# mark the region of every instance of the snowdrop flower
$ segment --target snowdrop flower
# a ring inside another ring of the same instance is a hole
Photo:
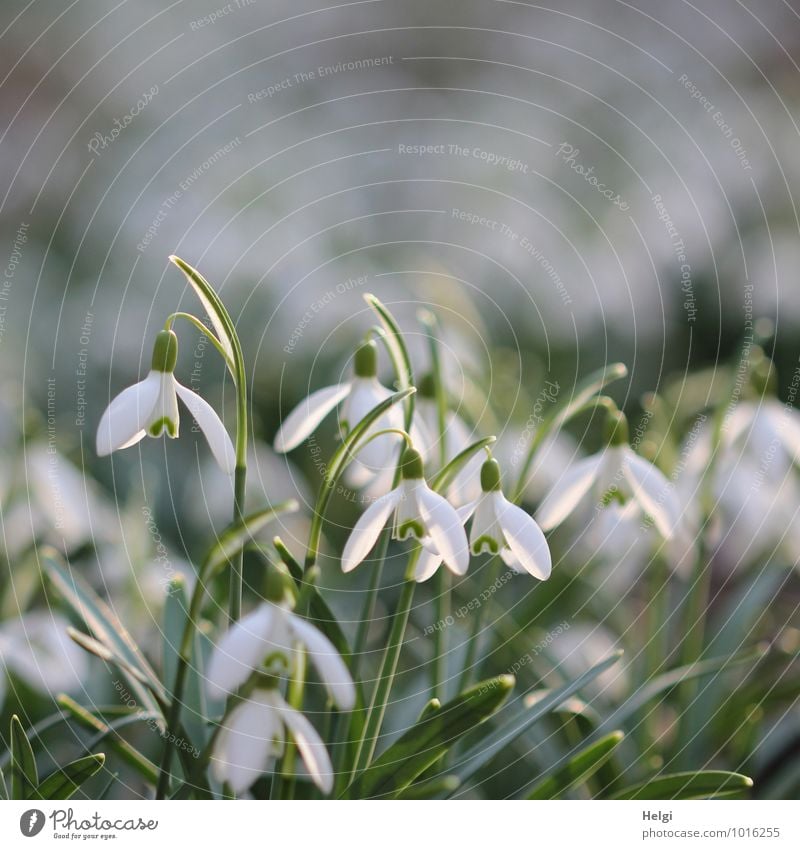
[[[218,463],[226,473],[233,474],[235,467],[235,453],[229,436],[222,422],[212,407],[196,393],[179,383],[173,373],[177,359],[178,343],[176,334],[169,329],[158,333],[154,347],[151,370],[144,380],[126,389],[113,400],[102,416],[97,433],[97,452],[99,456],[106,456],[114,451],[135,445],[146,436],[158,437],[165,433],[171,438],[177,438],[179,430],[178,396],[182,400],[203,432]]]
[[[361,345],[356,352],[354,359],[354,377],[349,381],[315,391],[300,403],[283,422],[275,439],[274,448],[279,453],[289,452],[301,444],[333,409],[343,402],[340,419],[341,430],[346,433],[356,425],[376,406],[393,394],[390,390],[382,385],[377,378],[377,345],[371,340]],[[385,470],[391,463],[396,454],[399,436],[387,434],[375,438],[358,451],[358,461],[371,475]],[[396,407],[387,411],[373,426],[374,430],[403,427],[403,412]]]
[[[533,518],[522,509],[508,501],[502,493],[500,481],[500,467],[496,460],[488,459],[482,465],[480,471],[481,494],[476,501],[459,509],[459,517],[465,522],[472,516],[472,523],[469,540],[472,553],[476,555],[486,552],[500,556],[505,564],[518,573],[527,573],[541,580],[547,580],[551,572],[551,555],[544,534]],[[426,552],[419,560],[415,576],[416,581],[425,581],[435,573],[441,563],[441,555]]]
[[[220,731],[214,745],[211,760],[213,776],[220,782],[227,782],[235,794],[240,795],[263,773],[271,769],[273,761],[283,753],[287,735],[291,735],[311,778],[323,793],[328,794],[333,790],[333,768],[323,742],[313,726],[303,714],[289,706],[274,688],[264,689],[259,688],[231,711]]]
[[[602,509],[615,502],[625,505],[632,500],[638,507],[639,516],[650,516],[662,539],[670,540],[676,532],[681,518],[681,506],[672,485],[654,465],[635,454],[628,444],[628,427],[625,415],[618,411],[609,415],[606,447],[601,453],[579,460],[567,469],[544,500],[537,513],[537,518],[542,529],[546,531],[558,526],[577,509],[586,506],[586,502],[594,498],[596,509]]]
[[[478,438],[458,414],[448,409],[445,414],[444,433],[440,434],[439,412],[433,382],[433,375],[427,374],[419,382],[414,424],[419,429],[411,434],[426,463],[437,463],[443,453],[445,464],[452,460]],[[476,454],[459,471],[448,488],[447,499],[457,507],[474,501],[481,495],[480,474],[482,462],[480,454]],[[439,441],[443,439],[444,443],[443,451]]]
[[[423,477],[423,461],[418,451],[409,447],[404,453],[401,462],[401,482],[397,487],[375,501],[362,515],[354,527],[346,544],[342,556],[343,572],[349,572],[361,563],[375,544],[382,529],[393,513],[393,537],[402,541],[413,536],[428,552],[435,553],[455,574],[463,575],[468,568],[469,558],[468,544],[461,517],[446,499],[429,488]]]
[[[756,402],[745,402],[738,404],[731,414],[723,437],[724,443],[734,449],[740,448],[762,467],[763,476],[780,483],[800,462],[800,412],[774,398],[767,398]]]
[[[214,648],[209,664],[206,686],[209,697],[219,698],[236,692],[267,659],[277,655],[289,662],[293,656],[297,646],[302,646],[317,669],[331,699],[343,710],[351,710],[355,703],[355,689],[348,669],[332,643],[315,627],[289,610],[285,605],[277,600],[282,594],[282,585],[279,592],[272,593],[274,600],[265,601],[254,611],[236,622]],[[280,579],[279,573],[275,572],[275,586]]]

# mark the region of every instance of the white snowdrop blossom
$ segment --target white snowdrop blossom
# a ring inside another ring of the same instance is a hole
[[[351,710],[355,703],[355,689],[349,671],[333,644],[313,625],[293,613],[282,603],[266,600],[254,611],[233,624],[215,647],[210,660],[206,683],[207,693],[213,698],[223,697],[234,692],[249,679],[253,671],[259,669],[268,657],[277,655],[290,662],[297,647],[305,648],[331,699],[343,710]]]
[[[771,481],[779,483],[796,468],[800,465],[800,412],[774,398],[767,398],[757,402],[749,401],[738,404],[731,414],[723,435],[724,444],[733,449],[739,448],[762,468],[762,475]]]
[[[534,519],[521,508],[508,501],[502,493],[500,481],[500,467],[496,460],[490,459],[483,463],[480,472],[481,493],[478,499],[458,510],[459,517],[464,523],[473,517],[469,540],[471,552],[476,555],[488,552],[501,557],[504,563],[517,573],[527,573],[541,580],[547,580],[551,574],[552,562],[548,544],[542,531]],[[442,561],[441,556],[433,552],[425,552],[418,562],[415,577],[416,581],[426,581],[437,571]]]
[[[452,410],[446,410],[442,429],[440,422],[438,405],[434,397],[433,377],[426,374],[420,381],[415,409],[414,425],[418,428],[411,435],[426,464],[437,464],[442,455],[445,464],[451,461],[478,438],[460,416]],[[446,496],[451,503],[458,507],[475,501],[481,494],[480,477],[482,462],[481,454],[475,454],[459,471],[447,489]]]
[[[346,544],[341,559],[343,571],[350,572],[363,561],[375,544],[382,530],[393,513],[393,536],[400,541],[413,536],[426,551],[434,554],[456,574],[463,576],[469,565],[468,543],[461,517],[445,498],[430,489],[424,479],[422,456],[414,449],[406,449],[401,461],[401,481],[397,487],[375,501],[362,515],[354,527]]]
[[[357,350],[354,359],[354,377],[349,381],[317,390],[302,401],[284,420],[275,438],[274,447],[277,452],[286,453],[294,449],[313,433],[327,415],[341,403],[340,427],[345,434],[361,421],[372,409],[392,395],[391,391],[379,382],[377,376],[377,347],[373,341],[367,341]],[[383,434],[366,443],[357,453],[359,465],[365,472],[364,483],[375,474],[385,471],[395,458],[401,435]],[[391,408],[373,424],[372,431],[403,427],[403,414],[399,408]]]
[[[218,781],[227,783],[235,794],[240,795],[262,774],[270,770],[275,759],[283,753],[287,737],[291,736],[311,778],[323,793],[328,794],[333,790],[333,768],[322,739],[309,721],[303,714],[289,706],[275,689],[258,689],[233,709],[222,726],[213,747],[211,762],[212,773]]]
[[[209,404],[197,394],[177,381],[173,373],[177,359],[178,343],[174,331],[159,331],[154,347],[151,370],[145,379],[121,392],[107,407],[98,426],[96,445],[98,456],[105,456],[115,451],[135,445],[147,435],[156,438],[166,433],[169,438],[177,438],[179,431],[178,396],[182,400],[204,434],[214,456],[221,468],[228,474],[233,474],[236,462],[234,449],[229,436],[220,418]]]
[[[537,518],[542,529],[548,531],[563,523],[574,511],[591,505],[600,510],[616,502],[625,505],[632,501],[637,505],[639,516],[650,517],[662,539],[669,540],[677,533],[681,517],[681,506],[673,486],[653,464],[635,454],[627,442],[627,424],[623,414],[618,412],[612,419],[613,424],[607,447],[599,453],[577,461],[568,468],[552,488],[537,512]]]
[[[782,557],[793,563],[800,561],[800,514],[797,507],[800,496],[800,478],[798,460],[800,449],[799,413],[774,398],[758,401],[744,401],[734,408],[721,430],[718,454],[710,480],[710,495],[715,506],[708,537],[718,562],[731,569],[752,563],[765,555]],[[712,463],[714,437],[712,423],[705,417],[696,423],[683,445],[682,454],[685,458],[677,484],[680,497],[687,503],[699,500],[707,467]],[[697,535],[701,516],[697,516],[691,530]]]

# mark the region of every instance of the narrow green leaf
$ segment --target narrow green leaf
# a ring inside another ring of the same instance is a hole
[[[320,489],[314,511],[310,533],[305,565],[306,569],[311,568],[316,562],[318,556],[323,522],[328,503],[344,470],[357,452],[360,441],[364,439],[372,425],[389,409],[414,393],[416,389],[412,387],[393,394],[377,405],[348,433],[329,461],[326,474]]]
[[[145,675],[122,658],[114,651],[106,645],[83,633],[71,627],[67,627],[67,634],[75,643],[88,652],[106,662],[117,666],[123,671],[133,676],[147,686],[148,681]]]
[[[527,797],[529,799],[557,799],[572,788],[581,784],[594,774],[611,756],[624,737],[622,731],[615,731],[586,747],[562,766],[549,770],[545,777],[537,783]]]
[[[206,581],[230,563],[233,558],[271,521],[279,515],[296,511],[299,505],[293,498],[277,505],[268,507],[250,514],[224,531],[219,537],[208,553],[201,570],[201,578]]]
[[[724,668],[759,661],[769,648],[765,645],[760,645],[733,656],[719,657],[682,666],[654,678],[637,690],[602,722],[596,731],[599,735],[613,728],[621,726],[653,699],[680,684],[697,677],[716,672]]]
[[[393,364],[397,379],[397,388],[402,391],[411,388],[414,384],[413,369],[409,353],[399,326],[391,313],[381,301],[370,293],[364,295],[364,300],[377,315],[385,334],[382,338]],[[408,401],[406,408],[405,424],[407,431],[410,426],[413,416],[414,398],[407,395]]]
[[[11,718],[10,727],[11,775],[11,795],[14,800],[27,799],[38,784],[38,778],[35,757],[30,743],[18,716],[14,714]]]
[[[146,780],[154,784],[157,782],[159,773],[155,764],[143,755],[129,743],[120,737],[111,726],[87,710],[65,694],[57,696],[57,702],[78,724],[94,732],[98,737],[103,736],[109,745],[121,759],[138,771]],[[139,717],[144,721],[151,719],[154,715]]]
[[[211,323],[218,340],[224,351],[227,359],[227,363],[235,380],[236,376],[234,368],[235,359],[234,348],[236,340],[233,322],[227,310],[216,292],[207,280],[195,269],[179,257],[173,255],[169,257],[171,262],[181,269],[202,305]]]
[[[551,420],[551,428],[558,429],[569,420],[582,411],[593,398],[600,393],[611,383],[624,378],[628,375],[628,368],[622,363],[614,363],[592,373],[579,383],[567,404],[553,411],[550,418],[545,420],[545,425]]]
[[[534,435],[521,470],[513,500],[518,500],[523,491],[537,450],[550,434],[559,430],[572,418],[582,412],[607,385],[626,376],[629,370],[623,363],[615,363],[594,372],[578,384],[567,402],[555,408],[546,416]]]
[[[453,793],[458,790],[460,783],[458,777],[454,775],[445,775],[425,781],[416,782],[410,785],[400,792],[395,798],[405,800],[428,799],[435,799]]]
[[[37,797],[47,800],[68,800],[79,789],[82,784],[101,769],[105,762],[105,755],[101,753],[87,756],[76,760],[60,768],[49,776],[37,787],[36,792]]]
[[[663,800],[675,800],[704,799],[738,794],[752,787],[754,782],[748,777],[737,773],[721,771],[698,771],[671,774],[658,777],[630,786],[613,795],[612,799]]]
[[[96,639],[125,661],[130,668],[137,670],[136,676],[124,670],[125,676],[141,707],[146,710],[158,711],[160,706],[147,687],[159,694],[159,698],[164,696],[164,690],[157,676],[146,660],[130,635],[105,602],[68,567],[54,549],[48,547],[40,550],[41,563],[52,584],[77,615],[86,625]],[[148,682],[148,687],[142,684],[142,677]]]
[[[437,698],[431,698],[423,707],[418,718],[418,722],[420,722],[441,710],[441,701]]]
[[[453,746],[464,735],[496,712],[506,699],[514,685],[514,676],[503,675],[477,684],[422,719],[406,732],[354,780],[346,792],[347,797],[364,798],[394,796],[403,790]]]
[[[164,681],[174,682],[179,657],[180,647],[188,617],[189,605],[184,578],[178,577],[170,582],[163,612],[163,657]],[[207,737],[208,729],[205,718],[208,714],[203,683],[203,658],[199,643],[199,632],[195,630],[193,651],[187,669],[183,700],[184,707],[183,722],[192,740],[200,745],[205,743]]]
[[[474,455],[484,449],[496,442],[496,437],[490,436],[479,440],[469,446],[458,454],[437,473],[431,480],[430,487],[436,491],[441,492],[445,490],[459,472]]]
[[[463,783],[497,755],[502,750],[543,717],[556,709],[568,699],[617,662],[622,655],[622,651],[617,651],[572,681],[555,690],[547,692],[542,698],[526,708],[517,715],[478,741],[463,755],[459,757],[460,765],[453,770]]]
[[[367,435],[374,422],[381,418],[387,410],[414,394],[416,390],[412,387],[395,393],[372,409],[347,435],[334,453],[328,465],[328,471],[323,486],[329,490],[333,489],[345,467],[356,454],[362,439]]]
[[[10,797],[8,785],[7,785],[4,772],[2,768],[0,768],[0,799],[4,800],[8,800]]]
[[[286,566],[299,589],[304,580],[304,575],[302,566],[297,561],[283,542],[280,537],[276,536],[273,540],[273,544],[281,560]]]

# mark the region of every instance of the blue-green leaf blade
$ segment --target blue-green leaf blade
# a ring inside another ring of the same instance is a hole
[[[657,800],[676,800],[703,799],[733,795],[750,789],[754,784],[749,777],[737,773],[722,771],[691,771],[660,776],[625,788],[612,796],[613,799]]]

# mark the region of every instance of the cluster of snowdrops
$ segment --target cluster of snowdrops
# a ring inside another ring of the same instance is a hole
[[[560,425],[573,413],[595,406],[605,414],[605,447],[596,455],[579,460],[565,470],[533,516],[517,505],[533,455],[533,447],[514,492],[504,493],[503,469],[492,455],[493,436],[478,437],[448,404],[442,376],[434,370],[419,381],[421,393],[412,385],[414,370],[401,334],[390,312],[376,298],[367,298],[380,321],[355,351],[350,380],[313,392],[285,418],[275,440],[275,450],[286,453],[299,447],[337,407],[343,442],[331,460],[316,509],[304,570],[309,575],[315,566],[325,505],[340,478],[363,492],[367,506],[350,533],[341,555],[341,568],[348,573],[368,558],[387,527],[393,539],[414,541],[405,581],[409,589],[400,600],[393,630],[361,740],[349,773],[355,775],[370,765],[391,685],[392,654],[399,650],[414,583],[428,580],[442,567],[461,577],[467,572],[471,558],[486,554],[500,558],[511,571],[547,581],[552,565],[546,533],[580,509],[604,510],[615,523],[632,519],[667,543],[679,534],[682,508],[673,486],[657,467],[630,448],[627,420],[610,399],[597,393],[602,381],[571,404],[551,425]],[[336,772],[325,743],[301,709],[306,658],[314,664],[333,708],[345,713],[355,708],[357,696],[351,672],[330,637],[299,609],[308,610],[308,600],[284,569],[271,568],[261,605],[242,616],[241,547],[257,522],[245,513],[243,501],[247,437],[244,363],[233,323],[217,295],[197,271],[174,257],[203,304],[214,331],[207,331],[234,378],[239,402],[235,441],[213,408],[174,377],[179,343],[172,324],[181,317],[206,330],[197,317],[182,312],[170,316],[154,343],[151,370],[144,380],[120,393],[107,408],[97,428],[97,451],[101,456],[132,446],[147,436],[176,438],[179,432],[179,398],[202,430],[212,454],[224,472],[234,477],[234,505],[231,544],[219,546],[222,561],[231,574],[230,625],[215,644],[204,681],[208,696],[226,705],[207,755],[213,776],[229,794],[241,795],[280,758],[284,775],[290,745],[299,755],[309,776],[325,795],[333,792]],[[182,691],[189,651],[182,653],[167,723],[173,738],[180,732]],[[378,345],[382,340],[397,372],[396,391],[383,385],[378,380]],[[159,796],[169,793],[171,753],[167,745],[160,775]],[[206,576],[200,575],[192,612],[198,611]],[[190,615],[183,644],[190,648],[194,624]]]

